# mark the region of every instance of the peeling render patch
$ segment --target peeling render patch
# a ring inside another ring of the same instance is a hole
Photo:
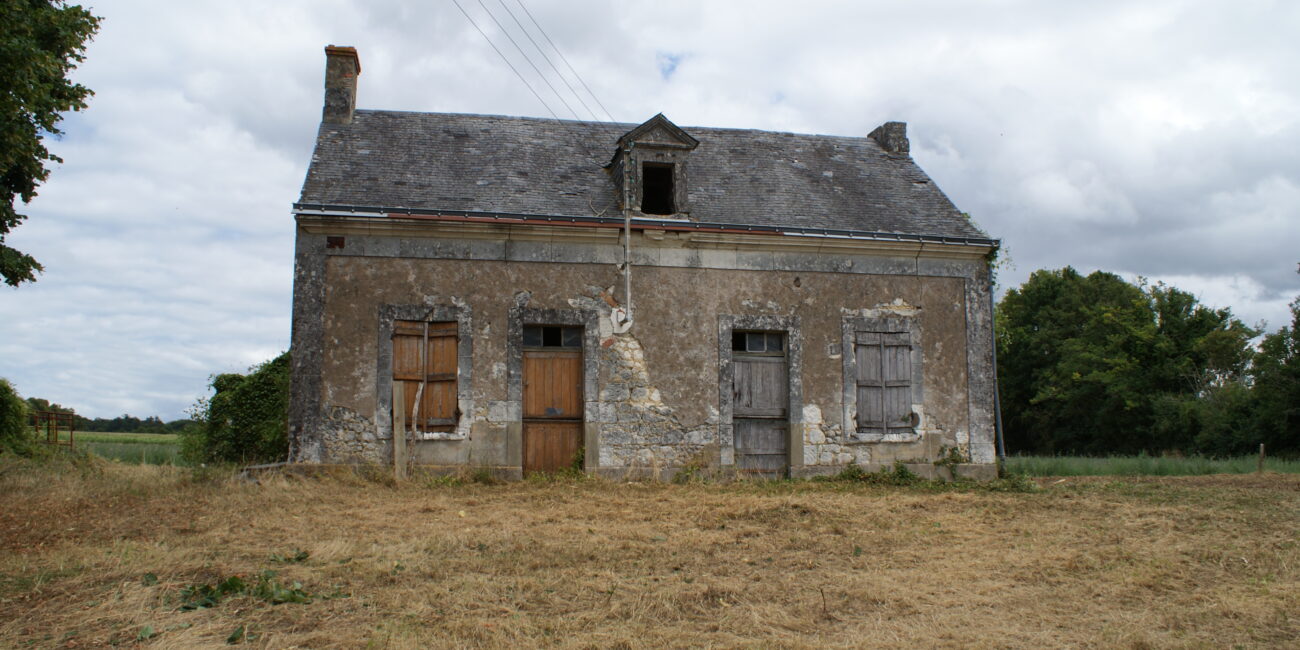
[[[600,467],[650,468],[655,469],[684,465],[698,457],[716,442],[716,422],[711,422],[692,427],[682,423],[672,408],[664,403],[659,389],[651,382],[640,342],[630,332],[613,336],[611,345],[601,347],[601,361],[608,374],[606,383],[599,396],[599,418],[603,440],[600,446]]]
[[[604,378],[603,387],[594,401],[595,421],[599,426],[598,468],[658,469],[680,466],[709,453],[715,446],[717,436],[716,419],[696,425],[684,424],[671,406],[665,404],[660,389],[651,381],[644,350],[633,329],[621,334],[616,334],[612,322],[612,310],[619,306],[610,291],[588,286],[587,294],[569,301],[570,305],[588,313],[598,314],[596,330],[599,340],[599,368]]]
[[[824,421],[821,407],[813,403],[803,407],[803,434],[802,438],[804,463],[809,466],[834,466],[851,464],[868,465],[871,461],[871,448],[863,445],[850,446],[842,444],[842,429],[839,424]]]
[[[851,463],[864,467],[881,467],[897,462],[927,464],[944,455],[942,450],[955,448],[963,458],[970,458],[969,434],[963,430],[950,433],[937,424],[905,440],[888,440],[871,443],[853,441],[846,443],[840,423],[825,420],[820,405],[810,404],[803,408],[803,450],[805,466],[816,468],[840,468]]]
[[[374,422],[350,409],[339,407],[330,407],[321,419],[321,442],[325,456],[333,462],[348,463],[383,463],[387,456],[387,444],[378,438]]]

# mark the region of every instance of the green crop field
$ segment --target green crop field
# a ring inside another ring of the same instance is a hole
[[[179,444],[179,436],[175,434],[127,433],[93,432],[76,432],[75,436],[77,443],[86,442],[128,444]]]
[[[75,448],[105,458],[136,464],[181,464],[179,438],[177,434],[125,433],[107,432],[76,432],[74,436]],[[61,440],[67,441],[67,434],[59,436]]]
[[[89,441],[84,443],[79,441],[77,448],[104,458],[135,464],[166,465],[178,465],[183,464],[179,454],[180,446],[175,443],[152,444],[146,443],[130,443]]]

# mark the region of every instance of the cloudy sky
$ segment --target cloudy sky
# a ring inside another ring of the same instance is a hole
[[[861,136],[888,119],[908,122],[913,155],[955,202],[1004,245],[1015,265],[1001,274],[1003,286],[1020,284],[1035,269],[1070,265],[1165,281],[1270,329],[1289,323],[1288,303],[1300,289],[1300,4],[1283,0],[1045,2],[1041,0],[820,2],[621,2],[522,0],[615,121],[639,122],[661,111],[676,123]],[[521,82],[451,0],[230,0],[208,3],[114,0],[93,7],[105,20],[74,78],[97,92],[88,110],[65,119],[66,136],[49,147],[65,159],[24,212],[32,217],[8,238],[47,266],[37,283],[0,291],[0,371],[25,395],[49,398],[89,416],[154,415],[174,419],[207,390],[209,374],[243,370],[288,348],[293,225],[289,209],[300,189],[320,116],[325,44],[355,45],[361,57],[359,108],[573,117],[502,34],[508,30],[545,73],[550,71],[503,5],[546,47],[517,0],[458,0],[463,8],[551,106],[550,110]],[[569,93],[552,71],[550,84]]]

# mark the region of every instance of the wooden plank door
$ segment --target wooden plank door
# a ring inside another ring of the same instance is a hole
[[[788,369],[784,348],[784,336],[777,333],[741,332],[734,338],[733,349],[732,421],[736,468],[742,472],[771,477],[783,476],[788,469],[789,459]]]
[[[525,349],[523,355],[523,469],[525,473],[540,472],[552,472],[572,467],[582,446],[583,378],[581,349]]]

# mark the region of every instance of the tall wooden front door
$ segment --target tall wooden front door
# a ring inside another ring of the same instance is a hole
[[[582,447],[583,413],[583,363],[580,327],[558,326],[526,326],[524,330],[523,375],[523,469],[525,473],[551,472],[574,467]]]
[[[735,467],[742,472],[773,477],[784,475],[788,469],[789,455],[788,373],[784,334],[769,332],[734,332],[732,352],[733,374],[732,396]]]

